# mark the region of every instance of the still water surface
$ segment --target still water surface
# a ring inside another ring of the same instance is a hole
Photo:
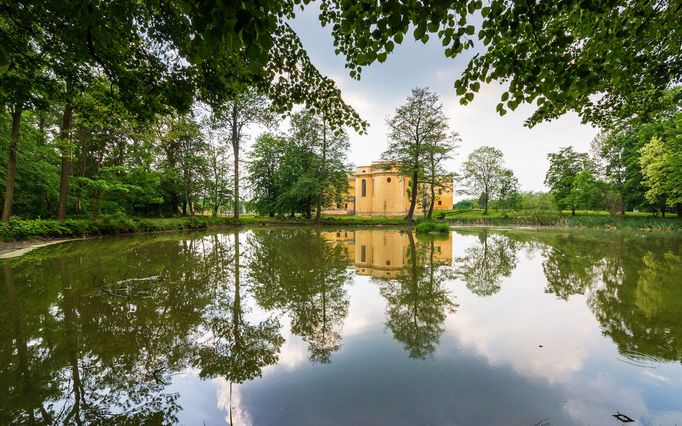
[[[623,414],[644,425],[682,425],[682,238],[608,233],[460,230],[442,238],[424,238],[391,230],[254,229],[240,232],[166,234],[72,242],[43,248],[3,263],[0,307],[0,424],[249,424],[260,425],[371,424],[410,425],[623,425],[614,415]]]

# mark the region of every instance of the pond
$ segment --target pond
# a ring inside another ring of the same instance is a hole
[[[41,248],[21,257],[2,261],[0,300],[0,424],[199,424],[309,425],[322,424],[455,425],[619,425],[631,419],[643,425],[682,425],[682,237],[557,231],[458,230],[441,237],[422,237],[398,230],[265,228],[223,232],[163,234],[78,241]]]

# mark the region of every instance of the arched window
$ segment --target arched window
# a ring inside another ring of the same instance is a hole
[[[362,179],[361,184],[361,196],[364,197],[366,196],[366,180],[364,179]]]
[[[392,179],[390,178],[392,177],[388,177],[387,180],[388,183],[390,183]]]

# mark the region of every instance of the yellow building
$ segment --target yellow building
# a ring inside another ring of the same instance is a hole
[[[354,265],[356,274],[383,279],[389,279],[408,272],[409,265],[408,254],[408,249],[410,245],[409,238],[407,234],[398,230],[356,230],[354,231],[322,232],[322,237],[329,241],[333,241],[342,245],[347,257]],[[434,248],[434,263],[442,265],[448,265],[452,263],[452,240],[449,233],[447,239],[441,239],[433,240]],[[421,240],[416,243],[421,244]]]
[[[405,216],[409,210],[410,204],[410,179],[399,174],[396,168],[387,163],[375,162],[370,165],[357,167],[354,174],[348,178],[349,191],[344,201],[335,208],[324,211],[325,214],[370,216]],[[434,205],[434,211],[452,209],[453,203],[452,182],[449,186],[437,196]],[[422,213],[419,202],[416,207],[415,213]]]

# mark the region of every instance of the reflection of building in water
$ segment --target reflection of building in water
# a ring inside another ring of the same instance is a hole
[[[324,214],[343,215],[376,216],[402,216],[408,212],[410,205],[410,179],[400,174],[396,168],[384,162],[375,162],[370,165],[357,167],[355,171],[348,179],[349,189],[342,203],[339,203],[336,207],[325,210]],[[453,182],[446,182],[438,192],[434,204],[435,211],[452,209],[453,204]],[[416,207],[416,214],[422,211],[419,203]]]
[[[354,263],[356,274],[371,276],[375,278],[390,278],[406,272],[410,265],[408,255],[410,244],[408,235],[397,230],[356,230],[354,231],[322,232],[323,238],[340,243],[343,247],[347,257]],[[447,238],[424,241],[414,240],[418,248],[428,243],[427,257],[430,253],[430,245],[433,241],[434,249],[434,262],[440,264],[450,264],[452,260],[452,241],[449,233]]]

